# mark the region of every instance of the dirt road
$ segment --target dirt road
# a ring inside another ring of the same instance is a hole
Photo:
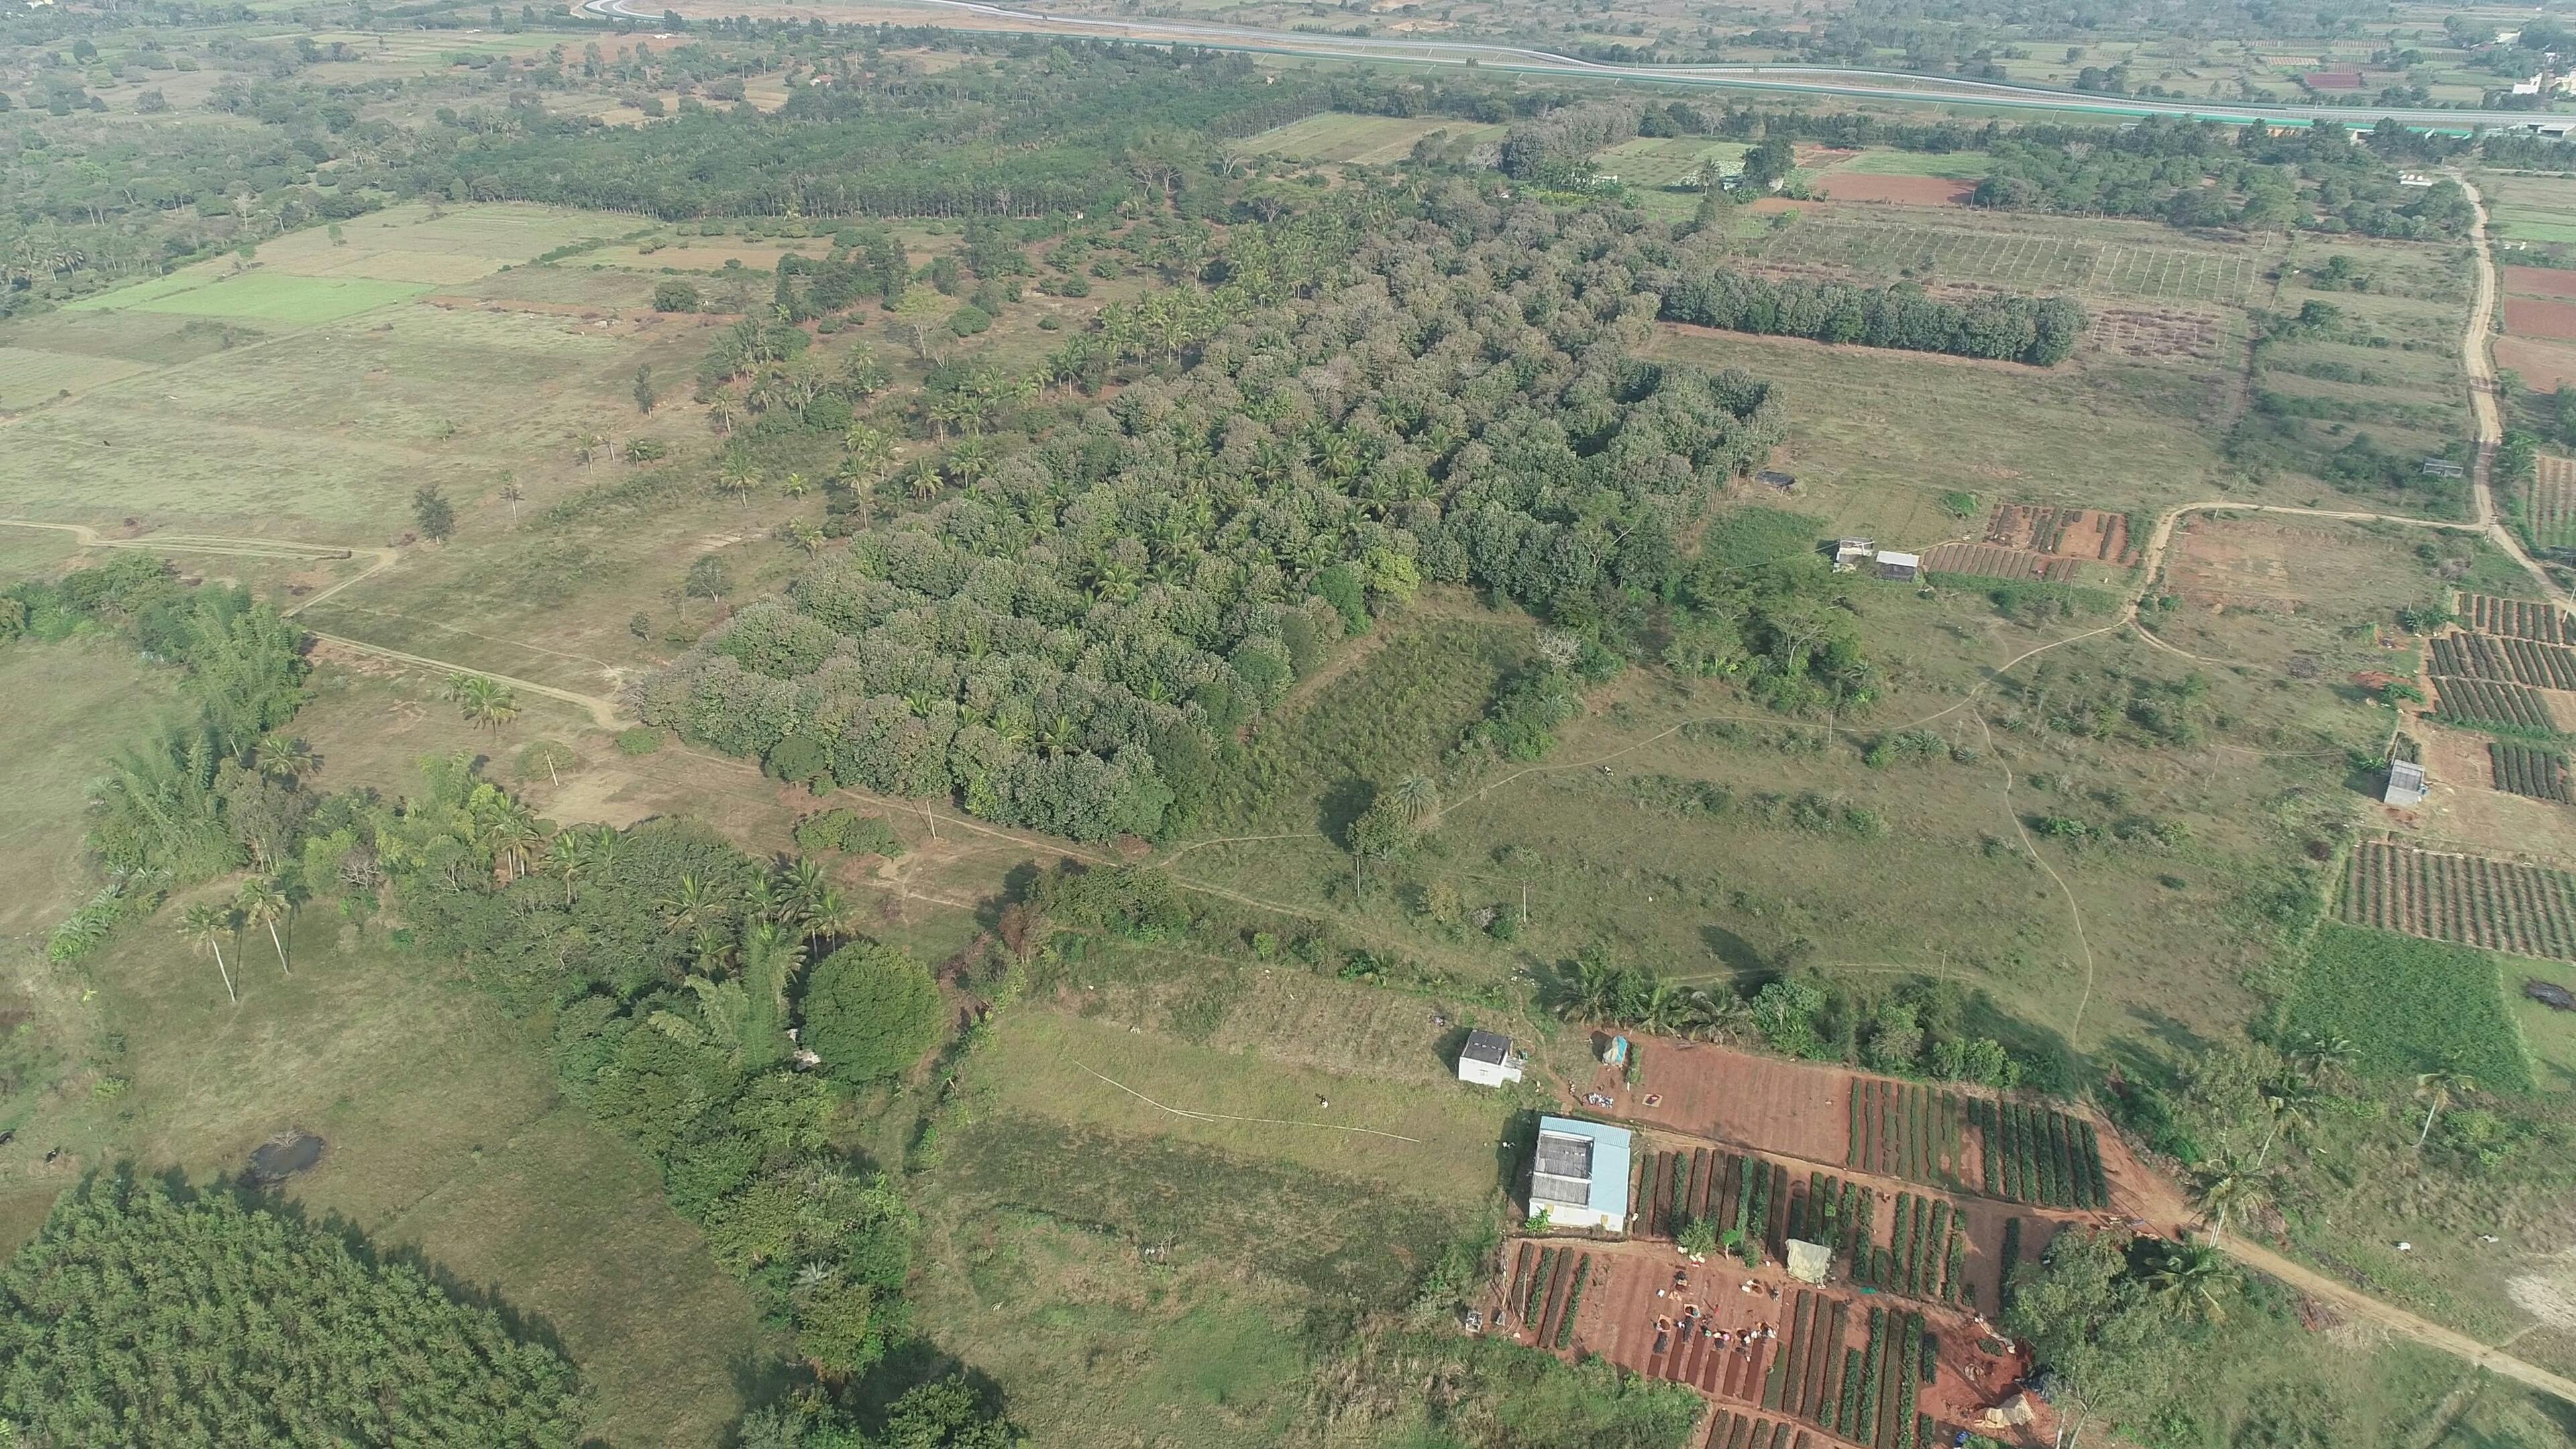
[[[2499,274],[2488,235],[2488,217],[2481,194],[2459,172],[2447,173],[2464,188],[2476,219],[2472,236],[2478,262],[2476,294],[2460,349],[2477,431],[2477,456],[2472,473],[2474,506],[2478,524],[2498,547],[2516,560],[2540,586],[2545,597],[2562,606],[2576,606],[2575,602],[2524,549],[2495,506],[2491,478],[2494,455],[2503,435],[2492,355],[2493,322]]]

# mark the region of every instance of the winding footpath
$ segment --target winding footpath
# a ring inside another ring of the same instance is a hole
[[[193,553],[258,559],[323,561],[364,556],[371,561],[361,571],[280,609],[282,617],[297,614],[397,565],[399,551],[390,547],[326,545],[271,539],[191,534],[148,535],[131,538],[115,538],[86,525],[0,517],[0,526],[70,533],[82,547],[137,550],[164,553]],[[526,693],[573,705],[587,712],[600,727],[614,729],[626,723],[611,700],[382,646],[306,627],[305,633],[333,648],[448,675],[478,675]]]

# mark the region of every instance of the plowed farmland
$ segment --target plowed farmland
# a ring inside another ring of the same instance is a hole
[[[2516,637],[2465,632],[2434,637],[2432,641],[2432,674],[2511,682],[2547,689],[2576,690],[2576,649]]]
[[[2493,788],[2515,794],[2563,803],[2576,803],[2570,795],[2567,758],[2562,754],[2525,744],[2500,741],[2488,745]]]
[[[2442,721],[2467,728],[2511,732],[2552,733],[2556,728],[2540,692],[2522,685],[2475,678],[2436,675],[2432,681],[2436,693],[2435,716]]]
[[[1946,543],[1935,546],[1924,555],[1923,566],[1928,573],[2013,580],[2039,580],[2065,581],[2074,577],[2078,561],[1987,544]]]
[[[2515,335],[2547,339],[2576,339],[2576,302],[2509,297],[2502,302],[2506,330]]]
[[[2459,613],[2469,628],[2483,633],[2555,644],[2576,645],[2576,631],[2568,615],[2547,603],[2476,594],[2462,594]]]
[[[2421,937],[2550,958],[2576,960],[2576,875],[2547,867],[2429,851],[2375,839],[2356,848],[2347,876],[2342,915],[2349,922]]]

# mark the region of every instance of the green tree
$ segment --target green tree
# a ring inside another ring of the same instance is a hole
[[[654,383],[650,364],[643,364],[638,367],[634,376],[632,394],[640,412],[649,416],[654,410],[658,401],[658,393]]]
[[[918,1060],[938,1039],[943,1014],[938,992],[926,968],[904,951],[869,939],[842,946],[814,967],[802,1005],[803,1043],[821,1057],[823,1069],[839,1084],[855,1087],[897,1075]]]
[[[424,537],[434,542],[443,543],[453,536],[455,525],[454,508],[444,497],[440,488],[435,484],[418,487],[411,502],[417,530]]]

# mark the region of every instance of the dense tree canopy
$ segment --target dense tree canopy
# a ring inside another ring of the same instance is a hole
[[[551,1348],[513,1335],[493,1311],[457,1302],[411,1265],[371,1261],[339,1237],[220,1190],[186,1195],[157,1180],[93,1180],[63,1199],[36,1239],[0,1272],[0,1416],[26,1444],[576,1445],[581,1421],[571,1366]]]

